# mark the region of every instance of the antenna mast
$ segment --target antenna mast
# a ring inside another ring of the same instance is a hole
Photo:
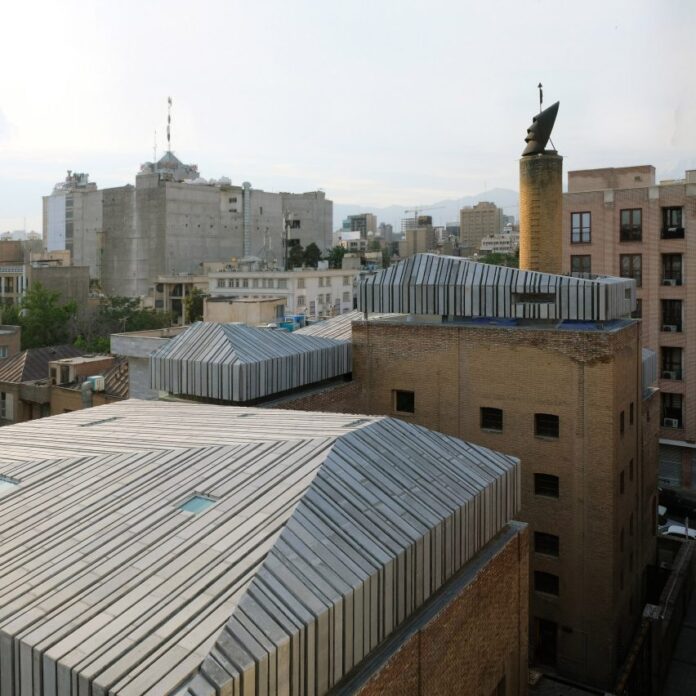
[[[172,99],[170,95],[168,98],[168,105],[167,128],[167,147],[168,151],[171,151],[171,132],[170,128],[171,124],[171,115]]]
[[[542,109],[543,99],[543,86],[541,82],[538,84],[539,94],[539,112],[541,113]],[[170,102],[171,104],[171,99]]]

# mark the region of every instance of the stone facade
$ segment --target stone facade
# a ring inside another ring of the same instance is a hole
[[[696,371],[691,368],[696,362],[696,283],[687,281],[696,270],[696,172],[686,172],[684,180],[656,183],[654,166],[639,166],[568,172],[568,192],[564,197],[563,224],[563,271],[589,269],[592,273],[633,276],[637,280],[643,345],[658,353],[662,407],[659,415],[663,465],[661,475],[666,484],[695,488],[696,455],[690,445],[696,438]],[[665,217],[670,209],[676,212],[674,222],[681,221],[670,230]],[[584,223],[578,216],[588,213]],[[675,310],[666,314],[669,305]]]
[[[560,274],[562,266],[562,245],[558,232],[561,227],[562,211],[562,157],[554,153],[546,152],[542,154],[526,156],[520,159],[520,269]]]

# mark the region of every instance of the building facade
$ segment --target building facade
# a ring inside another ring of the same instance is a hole
[[[498,234],[503,230],[503,211],[491,202],[482,201],[472,206],[466,206],[460,210],[460,242],[465,254],[471,254],[479,250],[482,238]]]
[[[494,235],[484,237],[481,241],[480,246],[480,254],[494,253],[515,254],[519,249],[519,230],[514,224],[506,224],[501,233]]]
[[[91,277],[99,281],[105,294],[133,297],[145,296],[158,276],[182,273],[198,273],[207,261],[229,261],[235,258],[257,256],[270,265],[282,267],[284,259],[284,239],[306,246],[314,241],[322,251],[330,247],[333,206],[321,191],[300,194],[267,192],[255,189],[247,182],[240,186],[234,185],[227,179],[202,180],[195,165],[184,165],[169,151],[156,163],[146,163],[136,177],[135,185],[104,189],[85,182],[88,175],[70,176],[43,199],[43,226],[44,244],[48,250],[70,250],[75,265],[89,266]]]
[[[263,299],[269,297],[284,298],[288,314],[304,314],[309,318],[324,318],[353,310],[354,284],[359,275],[356,271],[300,269],[291,271],[231,271],[213,272],[209,274],[209,293],[210,297]]]
[[[351,215],[347,218],[349,225],[348,229],[351,231],[360,233],[360,238],[365,239],[376,236],[378,230],[377,223],[377,218],[374,214],[366,213],[361,214]]]
[[[696,274],[696,171],[687,171],[683,180],[656,182],[654,166],[636,166],[630,167],[576,171],[568,173],[568,192],[564,195],[563,229],[564,271],[576,273],[608,273],[636,279],[643,345],[658,353],[661,397],[660,420],[660,440],[661,478],[663,485],[696,489],[696,368],[696,325],[696,281],[688,282],[689,274]]]

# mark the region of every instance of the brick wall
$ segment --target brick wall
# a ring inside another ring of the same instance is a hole
[[[462,587],[440,612],[407,639],[393,656],[356,692],[363,696],[397,696],[423,694],[430,696],[457,694],[491,694],[504,678],[506,696],[525,694],[527,690],[527,638],[526,634],[529,548],[526,528],[521,528],[492,559],[485,563],[472,581]]]

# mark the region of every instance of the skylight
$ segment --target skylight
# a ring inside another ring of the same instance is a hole
[[[3,476],[0,476],[0,496],[4,495],[12,491],[18,486],[18,482]]]
[[[189,498],[178,507],[183,511],[189,512],[195,514],[199,514],[215,504],[217,501],[206,496],[196,494]]]

